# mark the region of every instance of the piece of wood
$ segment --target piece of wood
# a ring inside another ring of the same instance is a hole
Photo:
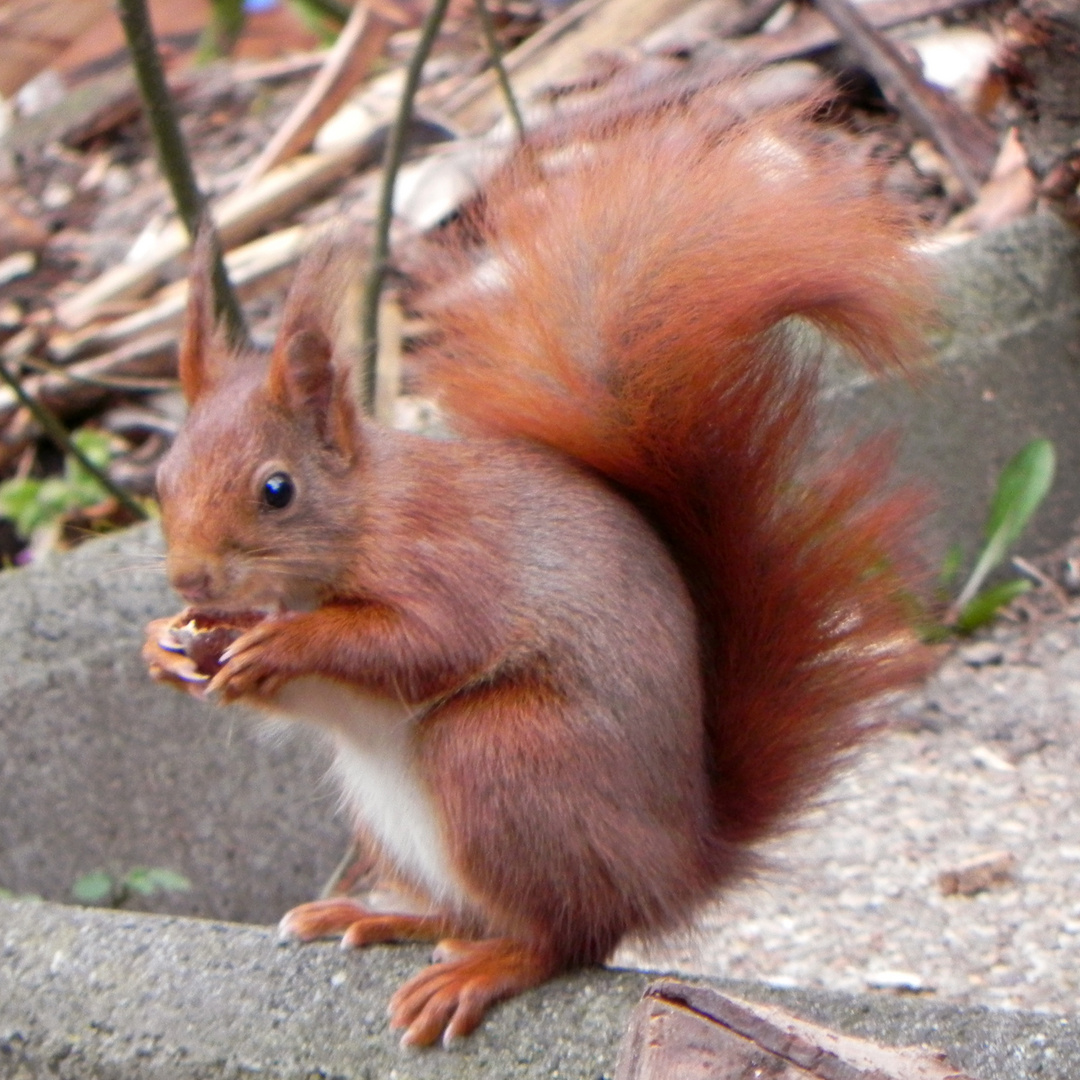
[[[303,155],[271,171],[251,188],[238,191],[223,200],[213,209],[223,247],[233,247],[256,233],[270,221],[284,216],[333,183],[356,169],[374,150],[362,141],[328,153]],[[121,263],[108,270],[58,306],[56,312],[59,322],[69,330],[79,329],[92,321],[105,306],[118,300],[140,298],[156,283],[164,266],[185,251],[189,245],[187,234],[178,222],[173,222],[161,234],[152,254],[131,263]]]
[[[526,104],[530,98],[555,83],[571,81],[584,72],[591,56],[600,51],[621,48],[637,41],[656,30],[691,6],[692,0],[580,0],[576,4],[535,35],[504,56],[503,62],[519,102]],[[487,71],[459,89],[441,105],[462,134],[478,135],[486,132],[502,115],[504,104],[494,73]]]
[[[41,402],[55,414],[62,417],[91,408],[115,391],[119,383],[126,383],[125,389],[160,389],[159,380],[175,376],[176,354],[176,333],[166,332],[147,336],[118,349],[69,366],[61,370],[22,378],[22,387],[28,395]],[[4,385],[0,390],[0,428],[8,423],[21,406],[12,390]]]
[[[815,0],[817,6],[835,26],[848,46],[877,81],[887,99],[912,125],[918,132],[931,140],[948,160],[970,199],[974,200],[989,176],[998,152],[998,139],[992,127],[983,119],[966,111],[943,92],[925,81],[921,74],[899,49],[848,0]]]
[[[749,0],[741,14],[725,28],[725,36],[738,37],[745,36],[759,31],[784,4],[787,0]]]
[[[0,54],[0,97],[9,98],[23,85],[50,65],[89,27],[109,16],[110,0],[0,0],[0,37],[4,44]]]
[[[801,12],[789,25],[778,31],[756,34],[724,44],[723,54],[739,66],[750,68],[804,56],[835,45],[839,42],[840,36],[834,25],[820,12],[807,9]],[[867,22],[879,30],[951,12],[987,5],[990,0],[869,0],[858,8]]]
[[[586,19],[600,8],[608,0],[577,0],[503,57],[503,64],[507,74],[513,77],[565,36],[572,34]],[[498,81],[494,69],[488,68],[476,76],[455,87],[449,94],[444,94],[440,87],[420,94],[421,104],[434,103],[449,117],[460,116],[490,95],[493,102],[498,90]]]
[[[265,148],[251,165],[242,182],[242,188],[251,185],[271,169],[309,147],[319,128],[343,103],[370,70],[394,32],[411,24],[404,12],[396,18],[388,16],[389,4],[376,5],[369,0],[359,0],[320,69],[305,93]]]
[[[918,1047],[890,1048],[813,1024],[774,1006],[758,1004],[672,979],[652,982],[636,1008],[620,1051],[614,1080],[733,1080],[764,1075],[773,1080],[973,1080],[952,1066],[941,1052]]]
[[[113,349],[149,333],[179,327],[186,306],[188,281],[180,280],[160,289],[146,306],[122,318],[73,333],[55,332],[49,340],[49,353],[55,361],[65,363],[100,350]],[[262,283],[296,262],[303,250],[329,226],[307,227],[297,225],[282,229],[237,248],[225,256],[226,267],[234,286],[243,298],[249,295]]]

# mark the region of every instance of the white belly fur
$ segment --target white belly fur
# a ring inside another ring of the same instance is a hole
[[[399,701],[355,691],[344,685],[316,677],[306,677],[288,682],[278,694],[274,709],[291,719],[312,722],[331,732],[337,749],[335,767],[350,806],[407,878],[424,887],[439,907],[465,908],[467,901],[452,872],[431,797],[417,773],[411,746],[415,711]]]

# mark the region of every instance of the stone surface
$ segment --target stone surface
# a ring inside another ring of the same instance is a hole
[[[118,876],[137,866],[167,867],[189,877],[194,891],[153,899],[159,909],[258,922],[274,921],[292,905],[311,898],[344,849],[347,831],[336,817],[337,793],[324,776],[326,762],[314,740],[260,736],[259,722],[237,710],[215,710],[150,681],[139,655],[144,623],[183,606],[165,587],[158,528],[152,525],[99,541],[30,569],[0,574],[0,882],[0,888],[64,901],[78,877],[100,868]]]
[[[1027,553],[1047,550],[1073,535],[1080,512],[1080,486],[1073,480],[1080,468],[1080,425],[1075,420],[1080,396],[1080,237],[1056,217],[1038,214],[939,255],[944,321],[936,340],[939,365],[914,387],[899,381],[884,386],[865,377],[842,381],[833,392],[830,430],[854,428],[864,433],[892,429],[901,433],[900,469],[924,485],[937,510],[930,549],[937,557],[949,543],[959,542],[970,556],[980,541],[987,508],[1003,464],[1032,438],[1051,438],[1059,455],[1056,485],[1024,536],[1019,549]]]
[[[648,980],[642,973],[593,970],[564,977],[498,1007],[474,1035],[447,1050],[404,1051],[386,1025],[385,1004],[392,990],[424,964],[424,948],[382,947],[346,954],[330,943],[282,947],[263,929],[181,918],[75,909],[43,903],[0,901],[0,1075],[18,1080],[119,1080],[263,1077],[285,1080],[330,1077],[364,1080],[494,1077],[599,1080],[612,1077],[617,1049],[633,1007]],[[896,1045],[928,1044],[945,1050],[954,1064],[982,1080],[1065,1080],[1080,1075],[1080,1023],[1048,1015],[954,1008],[910,998],[773,991],[744,982],[717,981],[713,984],[741,996],[773,1001],[818,1022]]]

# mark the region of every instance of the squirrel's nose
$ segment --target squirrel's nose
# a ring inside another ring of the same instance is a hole
[[[194,603],[211,600],[215,593],[214,581],[210,569],[204,565],[181,565],[170,569],[169,580],[173,588],[187,601]]]

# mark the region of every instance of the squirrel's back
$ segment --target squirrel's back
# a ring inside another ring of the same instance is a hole
[[[821,468],[811,462],[819,363],[792,317],[817,327],[875,371],[902,370],[919,360],[929,303],[924,267],[909,249],[904,216],[828,138],[789,109],[745,122],[719,119],[703,98],[617,118],[594,117],[524,146],[487,188],[463,231],[483,242],[458,256],[456,272],[426,299],[440,337],[424,358],[425,376],[453,422],[472,432],[534,440],[601,473],[643,511],[676,558],[697,613],[712,803],[718,841],[752,841],[778,825],[827,778],[830,768],[858,736],[859,705],[912,679],[925,662],[909,628],[912,601],[902,574],[914,500],[886,492],[889,454],[864,447]]]

